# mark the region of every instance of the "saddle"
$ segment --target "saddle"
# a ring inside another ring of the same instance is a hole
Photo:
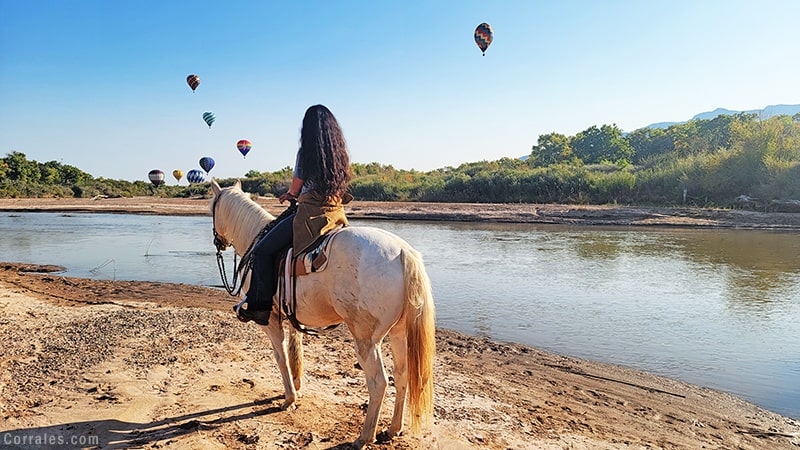
[[[277,265],[279,273],[277,278],[278,298],[282,312],[297,330],[309,334],[316,334],[320,331],[324,331],[334,328],[339,324],[318,330],[310,329],[299,323],[296,317],[296,308],[297,304],[296,293],[296,281],[298,277],[323,271],[327,266],[329,260],[330,246],[333,239],[344,227],[340,226],[320,237],[304,251],[296,255],[293,254],[293,250],[290,246],[282,255]]]

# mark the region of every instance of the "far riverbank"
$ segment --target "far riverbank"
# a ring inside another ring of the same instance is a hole
[[[349,218],[440,221],[561,224],[566,225],[666,226],[681,227],[800,230],[800,214],[710,208],[585,205],[501,203],[476,204],[472,203],[383,202],[355,201],[345,207]],[[17,212],[76,212],[167,215],[209,215],[210,198],[187,198],[133,197],[129,198],[98,198],[94,199],[68,198],[43,198],[0,199],[0,211]],[[256,200],[272,214],[278,216],[287,205],[279,203],[277,199],[262,197]]]

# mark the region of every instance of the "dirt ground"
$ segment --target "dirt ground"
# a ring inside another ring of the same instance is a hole
[[[79,279],[58,276],[58,268],[0,262],[0,446],[6,448],[343,449],[360,434],[368,392],[347,332],[340,329],[320,337],[306,337],[304,388],[297,410],[280,411],[283,389],[267,336],[254,324],[241,324],[230,311],[232,300],[224,292],[192,285]],[[495,342],[438,329],[433,427],[418,436],[407,435],[372,445],[378,449],[800,449],[800,421],[778,415],[721,392],[625,368],[551,354],[521,345]],[[551,221],[555,223],[634,224],[650,221],[669,226],[707,226],[800,229],[800,215],[770,213],[769,221],[752,212],[704,210],[667,214],[660,210],[550,205],[462,205],[354,203],[349,216],[441,220]],[[0,200],[0,211],[36,210],[134,212],[161,214],[208,214],[208,200],[158,200],[100,199],[93,200]],[[378,428],[387,428],[394,394],[390,385]],[[276,215],[282,208],[273,200],[263,202]],[[387,352],[386,359],[391,374],[391,359]]]

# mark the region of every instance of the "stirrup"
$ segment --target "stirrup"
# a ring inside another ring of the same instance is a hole
[[[241,302],[240,302],[233,308],[236,313],[238,314],[243,305],[247,302],[247,297],[245,296],[242,300]]]

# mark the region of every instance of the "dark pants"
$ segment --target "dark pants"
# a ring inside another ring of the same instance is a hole
[[[272,300],[276,291],[277,277],[276,259],[280,251],[292,245],[293,235],[293,224],[294,214],[285,218],[268,232],[255,246],[252,251],[252,268],[250,278],[250,285],[246,294],[248,310],[270,310],[272,306]]]

